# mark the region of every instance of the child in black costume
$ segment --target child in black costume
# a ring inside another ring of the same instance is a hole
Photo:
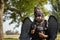
[[[46,23],[47,25],[46,19],[45,21],[42,13],[42,12],[40,8],[35,7],[34,12],[34,17],[35,15],[34,21],[31,26],[30,32],[32,37],[32,40],[45,40],[43,39],[48,37],[48,35],[45,35],[45,32],[47,29]]]

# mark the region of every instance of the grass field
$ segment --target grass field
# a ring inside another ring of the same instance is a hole
[[[4,40],[18,40],[19,39],[19,35],[4,35]]]
[[[18,38],[4,38],[4,40],[18,40]],[[56,40],[60,40],[60,34],[58,34]]]
[[[57,35],[57,40],[60,40],[60,34]]]
[[[19,40],[16,38],[6,38],[3,40]],[[55,40],[60,40],[60,37],[59,37]]]
[[[13,38],[6,38],[3,40],[17,40],[19,39]],[[60,40],[60,37],[57,39],[55,40]]]
[[[17,40],[19,39],[13,38],[6,38],[3,40]]]
[[[3,40],[17,40],[19,39],[13,38],[6,38]],[[55,40],[60,40],[60,37],[57,39]]]

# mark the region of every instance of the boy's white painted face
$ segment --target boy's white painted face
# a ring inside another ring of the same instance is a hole
[[[43,20],[43,17],[39,16],[38,17],[37,15],[36,20],[40,22],[41,21]]]

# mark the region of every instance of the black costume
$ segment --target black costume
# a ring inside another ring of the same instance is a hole
[[[39,22],[37,22],[36,17],[39,16],[43,17],[42,11],[40,10],[41,9],[36,7],[34,8],[34,15],[35,15],[35,18],[33,22],[33,24],[32,21],[27,17],[23,20],[23,23],[22,23],[21,33],[19,38],[20,40],[30,40],[30,37],[32,37],[32,40],[44,40],[43,38],[39,37],[39,35],[38,35],[39,32],[45,33],[43,33],[48,35],[48,38],[46,40],[55,40],[56,37],[57,37],[58,23],[57,20],[55,16],[51,15],[49,16],[49,19],[48,19],[48,24],[47,24],[47,21],[45,20]],[[32,29],[34,29],[35,31],[34,35],[31,34],[30,32],[31,32]],[[39,27],[44,27],[42,28],[43,30],[40,29]],[[47,28],[46,30],[45,28]],[[47,25],[49,25],[47,26]],[[32,24],[32,25],[31,24]]]
[[[43,40],[44,38],[39,37],[39,34],[37,33],[41,32],[42,33],[43,31],[44,35],[46,30],[48,29],[44,29],[48,27],[45,27],[45,21],[43,21],[40,23],[39,23],[35,21],[32,25],[31,28],[31,30],[35,30],[35,33],[32,35],[31,33],[32,39],[33,40]],[[43,29],[39,28],[42,27],[43,27]],[[42,24],[42,25],[41,26],[41,24]]]
[[[32,38],[32,40],[44,40],[44,38],[39,37],[39,34],[38,33],[40,32],[45,34],[45,32],[47,29],[46,23],[47,24],[46,20],[41,20],[39,23],[36,19],[36,17],[43,17],[43,16],[42,12],[40,8],[35,7],[34,13],[35,17],[34,21],[31,26],[31,29],[30,30],[35,30],[35,33],[30,35],[33,37]],[[30,31],[30,32],[31,32],[32,31]]]

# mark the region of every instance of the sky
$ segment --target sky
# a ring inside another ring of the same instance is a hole
[[[11,25],[9,25],[9,22],[12,20],[5,20],[7,21],[3,23],[3,30],[4,34],[7,30],[17,31],[16,30],[20,31],[18,32],[21,33],[21,25],[17,28],[13,30],[13,29],[15,25],[15,23]],[[45,8],[51,11],[52,11],[51,8],[52,8],[50,4],[46,4],[48,5],[45,5]],[[49,17],[46,16],[45,18],[47,19]]]
[[[7,30],[11,30],[14,31],[18,30],[20,34],[21,26],[21,25],[18,27],[14,29],[15,25],[15,23],[10,25],[9,26],[9,22],[12,20],[5,20],[7,21],[3,23],[3,30],[4,34]]]

